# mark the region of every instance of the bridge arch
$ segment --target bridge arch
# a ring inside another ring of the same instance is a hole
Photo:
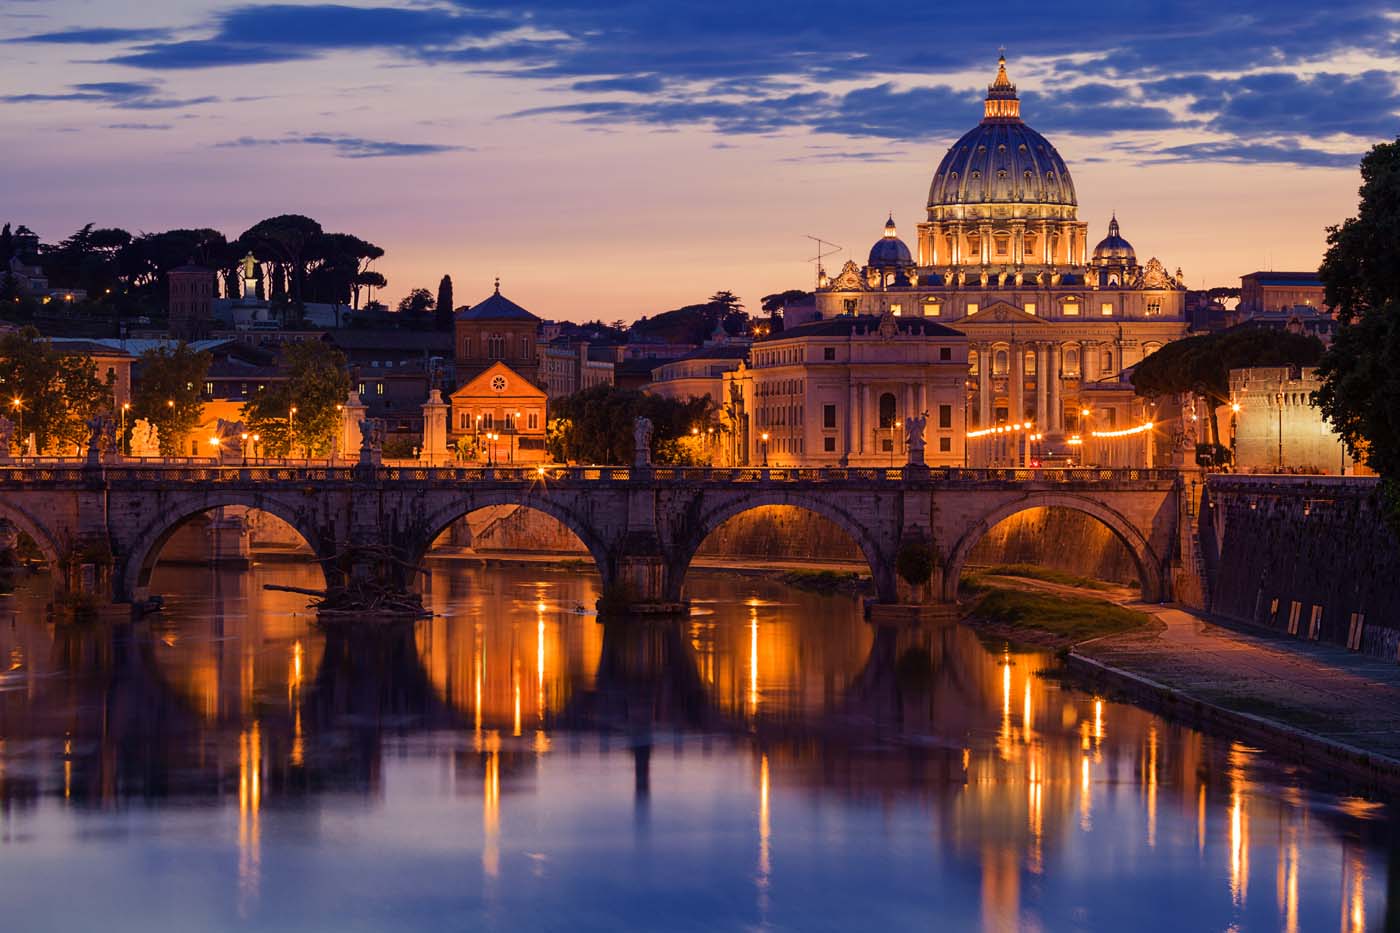
[[[163,503],[156,516],[133,536],[119,554],[116,578],[119,586],[118,600],[132,601],[143,597],[161,550],[175,532],[190,519],[218,508],[236,506],[266,512],[286,523],[304,539],[318,560],[330,557],[333,552],[326,547],[319,530],[312,526],[304,512],[275,498],[262,494],[253,495],[231,491],[206,493],[198,496]],[[322,572],[329,573],[328,565],[322,562]]]
[[[965,530],[949,553],[943,578],[943,599],[949,602],[956,601],[961,572],[970,553],[987,532],[1006,519],[1028,510],[1038,508],[1061,508],[1085,513],[1106,526],[1125,547],[1136,565],[1141,583],[1143,599],[1148,602],[1159,602],[1167,594],[1166,577],[1160,556],[1156,554],[1144,533],[1129,519],[1113,508],[1092,498],[1068,493],[1035,492],[1001,504],[987,512]]]
[[[818,494],[782,489],[758,489],[730,498],[707,510],[692,524],[690,533],[676,544],[668,569],[666,584],[668,601],[677,601],[681,599],[685,577],[692,562],[705,540],[727,520],[743,513],[767,506],[788,506],[804,510],[826,518],[847,534],[860,550],[871,572],[879,600],[892,603],[898,598],[892,556],[884,550],[870,529],[845,510]]]
[[[0,498],[0,520],[7,521],[29,537],[40,550],[49,566],[51,574],[59,574],[63,573],[62,552],[58,542],[43,524],[26,510],[10,501]]]
[[[616,570],[614,557],[604,540],[597,535],[585,518],[544,491],[532,488],[527,490],[500,489],[479,492],[473,491],[460,496],[455,496],[446,504],[430,512],[424,521],[424,533],[415,546],[412,562],[415,566],[420,565],[434,542],[452,523],[473,512],[493,506],[515,506],[535,510],[552,517],[577,537],[593,558],[604,587],[608,587],[614,578]]]

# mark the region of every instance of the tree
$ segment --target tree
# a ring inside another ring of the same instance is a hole
[[[435,308],[435,301],[431,292],[425,288],[415,288],[401,300],[397,307],[397,311],[404,314],[423,315]]]
[[[289,214],[269,218],[257,223],[239,237],[239,245],[252,251],[257,260],[272,264],[274,271],[274,283],[273,298],[286,297],[298,309],[302,308],[307,265],[315,254],[314,245],[323,232],[319,223],[304,215]],[[280,281],[282,288],[280,294],[277,285]]]
[[[761,300],[761,310],[770,315],[783,310],[790,304],[794,304],[810,300],[813,296],[812,292],[799,289],[789,289],[782,292],[763,296]]]
[[[1133,371],[1132,380],[1137,395],[1149,398],[1188,393],[1207,401],[1212,444],[1220,446],[1220,439],[1216,407],[1229,401],[1229,370],[1259,366],[1311,366],[1317,363],[1323,351],[1321,342],[1313,336],[1249,326],[1228,331],[1189,337],[1167,344],[1141,362]]]
[[[0,336],[0,390],[3,394],[5,415],[16,422],[23,421],[23,434],[35,434],[37,450],[46,453],[71,453],[81,451],[90,435],[87,420],[112,410],[111,386],[99,379],[95,363],[88,356],[63,352],[31,327]]]
[[[186,437],[200,424],[203,408],[201,393],[211,361],[209,353],[196,352],[183,342],[173,348],[155,348],[143,352],[139,360],[131,413],[127,421],[128,432],[136,420],[143,419],[157,427],[160,451],[163,456],[177,456],[183,454]]]
[[[288,344],[283,349],[283,366],[287,373],[287,380],[269,385],[243,406],[243,415],[250,431],[260,435],[263,450],[270,456],[328,456],[334,452],[341,425],[341,410],[349,393],[350,383],[343,354],[330,345],[317,341]]]
[[[368,296],[372,300],[374,290],[387,287],[387,279],[381,274],[375,271],[366,271],[358,274],[352,282],[352,305],[358,310],[360,306],[360,295],[361,289],[367,290]]]
[[[547,440],[553,457],[559,461],[607,464],[631,463],[634,452],[633,424],[637,417],[644,416],[651,420],[653,427],[653,456],[657,463],[683,463],[689,455],[687,448],[680,443],[695,428],[703,434],[714,425],[715,407],[708,397],[680,401],[604,383],[552,402],[552,418],[547,431]]]
[[[453,314],[454,310],[453,287],[450,275],[445,274],[439,284],[436,302],[436,330],[447,332],[453,330]]]
[[[1354,458],[1380,474],[1386,510],[1391,526],[1400,531],[1400,350],[1400,140],[1376,145],[1362,160],[1358,215],[1328,229],[1328,248],[1319,271],[1327,301],[1341,322],[1332,344],[1318,364],[1322,384],[1313,397]]]

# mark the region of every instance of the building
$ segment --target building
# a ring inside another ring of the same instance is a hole
[[[910,416],[926,413],[925,460],[929,465],[963,465],[967,425],[968,340],[963,334],[932,320],[896,316],[887,310],[883,315],[842,315],[789,328],[752,345],[751,363],[724,375],[724,417],[733,464],[902,466],[908,459],[904,423]]]
[[[123,346],[123,341],[115,340],[53,337],[49,341],[55,348],[65,353],[89,357],[93,361],[98,380],[112,387],[114,410],[118,412],[132,400],[133,368],[137,362],[136,356]]]
[[[458,310],[454,317],[456,379],[465,384],[500,363],[504,364],[519,377],[536,386],[542,386],[540,354],[537,349],[540,318],[501,295],[498,279],[493,294],[475,306]]]
[[[901,239],[891,216],[862,268],[849,261],[834,278],[821,274],[816,294],[817,314],[823,321],[845,315],[932,319],[968,335],[971,422],[980,428],[1028,421],[1053,439],[1076,433],[1087,416],[1100,426],[1126,425],[1133,413],[1118,401],[1122,393],[1096,393],[1093,388],[1187,331],[1182,278],[1153,257],[1143,265],[1113,216],[1105,237],[1090,250],[1087,225],[1077,217],[1077,196],[1069,169],[1051,143],[1021,120],[1016,88],[1008,79],[1003,58],[986,96],[983,121],[953,144],[933,173],[924,220],[918,225],[917,256]]]
[[[1289,272],[1257,271],[1241,277],[1241,289],[1240,300],[1237,310],[1242,313],[1273,312],[1289,311],[1298,306],[1304,306],[1325,311],[1325,290],[1317,272]]]
[[[724,376],[736,370],[748,360],[750,349],[748,341],[727,341],[715,342],[653,368],[651,381],[646,387],[646,392],[680,401],[708,396],[718,407],[724,403]]]
[[[451,394],[448,432],[449,438],[468,459],[496,463],[538,463],[548,458],[545,442],[546,395],[543,389],[526,379],[505,363],[497,362],[465,383]]]
[[[214,321],[214,301],[217,296],[216,274],[213,270],[202,266],[187,264],[167,271],[169,332],[172,336],[188,341],[208,336]]]
[[[609,385],[614,383],[614,362],[610,347],[594,347],[587,341],[572,341],[561,338],[543,344],[541,350],[541,373],[547,395],[551,399],[567,396],[597,385]]]
[[[1231,370],[1229,376],[1232,403],[1218,410],[1224,436],[1226,420],[1237,472],[1294,472],[1327,474],[1369,472],[1347,456],[1343,443],[1311,400],[1312,393],[1321,386],[1316,370],[1286,367],[1259,367]]]

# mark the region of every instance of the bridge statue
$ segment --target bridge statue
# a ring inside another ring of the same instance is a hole
[[[359,461],[361,465],[377,465],[381,463],[383,458],[382,450],[385,434],[385,427],[383,419],[367,419],[362,423],[360,455]]]
[[[638,416],[634,421],[634,464],[639,467],[651,467],[651,442],[653,431],[653,424],[646,416]]]
[[[908,461],[910,465],[921,466],[925,464],[925,429],[929,413],[925,411],[917,415],[911,416],[905,419],[906,447],[908,454]]]
[[[142,418],[135,421],[130,442],[131,456],[141,458],[156,458],[160,456],[159,435],[159,428],[146,419]]]

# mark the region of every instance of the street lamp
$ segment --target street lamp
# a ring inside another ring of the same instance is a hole
[[[249,440],[250,436],[247,432],[243,432],[240,437],[241,441],[242,463],[245,467],[247,464]]]
[[[1283,410],[1284,394],[1281,390],[1276,393],[1275,398],[1277,406],[1278,439],[1277,444],[1278,448],[1277,453],[1278,471],[1282,474],[1284,466],[1283,435]]]
[[[27,447],[23,430],[23,399],[19,396],[15,396],[12,401],[12,408],[17,414],[18,423],[17,425],[19,433],[21,454],[25,452]]]
[[[890,425],[891,437],[890,460],[890,465],[894,467],[896,454],[897,438],[897,430],[902,424],[902,419],[894,419]]]
[[[761,446],[762,460],[762,466],[767,469],[768,463],[768,444],[770,436],[767,431],[761,433],[762,448]]]
[[[129,444],[126,434],[126,421],[127,413],[131,407],[130,403],[124,402],[121,406],[120,413],[121,427],[121,444],[124,449],[124,453],[129,456]]]
[[[295,405],[289,406],[288,431],[288,457],[292,456],[294,452],[294,419],[298,409]]]
[[[522,411],[515,411],[512,426],[513,431],[510,440],[509,458],[511,463],[513,463],[513,457],[516,444],[516,439],[520,433],[520,424],[522,417]]]

